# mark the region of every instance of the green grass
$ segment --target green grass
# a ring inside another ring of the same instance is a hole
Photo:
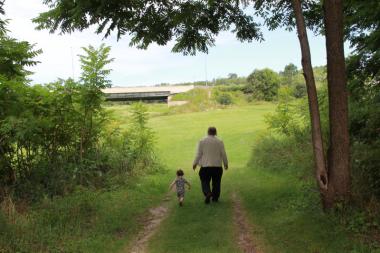
[[[109,191],[103,191],[81,190],[63,198],[47,199],[33,206],[29,212],[16,217],[15,224],[7,224],[6,230],[0,215],[0,252],[116,252],[125,246],[141,227],[139,220],[144,216],[147,209],[159,203],[167,188],[162,182],[166,181],[165,174],[157,174],[139,179],[134,178],[128,185]]]
[[[130,105],[110,104],[109,103],[106,107],[107,111],[112,113],[113,117],[118,119],[125,123],[129,122],[128,121],[128,118],[131,114],[130,109]],[[168,114],[169,112],[169,108],[167,104],[165,103],[154,103],[150,104],[145,104],[145,105],[148,109],[149,114],[150,118]]]
[[[175,175],[175,169],[180,168],[185,170],[185,175],[193,184],[192,190],[187,192],[184,208],[174,207],[170,215],[150,244],[150,252],[237,252],[236,245],[233,240],[232,208],[230,194],[232,188],[228,179],[230,175],[243,168],[248,160],[253,141],[259,130],[264,128],[262,120],[263,115],[273,109],[273,105],[265,104],[263,105],[243,107],[226,110],[220,110],[198,113],[193,113],[155,118],[151,120],[151,125],[156,132],[158,137],[157,142],[161,156],[166,165],[170,168],[173,179]],[[218,205],[210,206],[204,206],[197,172],[193,172],[191,168],[197,143],[206,134],[207,126],[217,126],[220,138],[224,141],[230,160],[230,170],[224,173],[225,181],[222,187],[226,186],[221,201]]]
[[[259,232],[256,239],[262,244],[266,252],[287,252],[291,253],[318,252],[376,252],[376,251],[354,239],[354,235],[349,234],[339,223],[334,215],[323,213],[320,208],[318,195],[309,184],[301,180],[295,172],[296,168],[286,168],[282,171],[247,166],[255,140],[266,128],[263,122],[263,115],[273,110],[274,106],[267,104],[228,109],[153,118],[151,124],[158,136],[157,142],[161,156],[174,177],[176,168],[184,168],[186,177],[193,183],[193,189],[187,193],[184,207],[179,209],[173,199],[173,208],[168,218],[162,225],[159,231],[151,241],[149,247],[150,252],[156,253],[169,252],[239,252],[233,239],[231,192],[238,192],[241,196],[249,218]],[[191,166],[197,142],[205,134],[206,128],[212,124],[218,128],[219,136],[224,140],[230,162],[230,170],[224,173],[222,187],[222,197],[220,204],[208,206],[204,205],[199,183],[198,175],[192,171]],[[277,154],[273,154],[274,160]]]
[[[149,252],[156,253],[202,253],[216,253],[239,252],[233,238],[233,230],[231,193],[236,192],[240,194],[249,219],[255,225],[256,238],[264,247],[266,253],[275,252],[307,253],[342,252],[380,252],[361,244],[338,223],[336,217],[320,212],[318,196],[309,185],[299,179],[298,174],[293,172],[298,168],[286,168],[282,171],[256,167],[247,164],[251,156],[252,147],[260,134],[266,131],[263,116],[274,109],[274,104],[260,104],[201,112],[152,117],[149,123],[157,135],[156,143],[160,157],[167,171],[138,179],[132,178],[128,186],[104,192],[81,192],[65,198],[42,202],[26,215],[19,217],[19,225],[13,225],[15,231],[6,235],[1,228],[4,219],[0,216],[0,253],[6,250],[1,244],[4,240],[13,241],[15,248],[12,252],[117,252],[130,244],[132,239],[141,228],[141,218],[145,216],[148,209],[158,204],[166,191],[178,168],[184,169],[186,178],[192,183],[193,188],[187,192],[184,207],[178,208],[174,192],[172,197],[170,214],[149,243]],[[230,169],[223,174],[221,203],[206,206],[203,202],[198,175],[190,169],[198,140],[206,134],[207,126],[216,126],[220,137],[224,141],[230,162]],[[127,106],[119,106],[112,108],[124,126],[128,123]],[[162,106],[150,105],[151,116],[166,109]]]
[[[172,98],[173,101],[182,101],[184,100],[196,103],[199,103],[204,102],[208,100],[208,95],[209,89],[201,88],[196,88],[189,91],[183,93],[175,94]]]

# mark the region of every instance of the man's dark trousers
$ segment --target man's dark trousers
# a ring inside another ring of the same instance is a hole
[[[211,192],[213,201],[218,201],[220,195],[221,181],[223,171],[222,167],[201,167],[200,172],[199,170],[200,181],[201,179],[202,190],[205,196],[209,195]],[[212,191],[210,188],[210,181],[212,181]]]

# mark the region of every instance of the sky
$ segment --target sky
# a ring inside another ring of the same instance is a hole
[[[146,50],[137,49],[129,46],[130,37],[124,36],[118,42],[115,35],[103,40],[103,35],[96,35],[93,29],[62,35],[58,33],[51,34],[47,31],[37,31],[31,19],[37,17],[39,13],[49,9],[42,4],[42,0],[27,1],[23,0],[6,0],[4,8],[6,12],[6,18],[10,19],[8,28],[12,37],[35,44],[36,49],[42,48],[43,53],[35,59],[41,63],[29,69],[35,73],[29,77],[33,84],[41,84],[55,81],[59,78],[66,79],[70,77],[77,79],[80,74],[80,67],[78,55],[82,53],[82,48],[89,45],[98,46],[102,43],[112,47],[110,56],[115,60],[108,66],[113,70],[110,76],[113,86],[141,86],[168,83],[172,84],[183,82],[188,82],[225,77],[230,73],[235,73],[241,76],[247,76],[255,69],[270,68],[276,71],[281,71],[287,63],[292,63],[301,68],[301,57],[298,39],[295,31],[290,32],[283,30],[270,31],[264,30],[264,37],[265,41],[261,42],[242,43],[235,38],[234,34],[227,32],[220,33],[216,40],[215,46],[209,49],[209,54],[199,53],[195,56],[185,56],[179,53],[171,53],[173,42],[165,46],[152,45]],[[312,58],[312,65],[317,66],[326,65],[325,42],[324,37],[316,36],[308,32]]]

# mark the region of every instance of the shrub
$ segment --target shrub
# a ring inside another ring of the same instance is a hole
[[[131,109],[132,117],[132,123],[125,136],[126,143],[125,148],[126,156],[128,157],[133,169],[137,170],[140,169],[149,169],[153,170],[157,166],[156,161],[157,159],[154,148],[154,134],[151,128],[147,127],[148,119],[148,114],[147,109],[141,102],[133,105]]]
[[[354,142],[352,146],[352,176],[353,180],[354,194],[362,200],[367,201],[374,197],[380,200],[380,172],[379,168],[380,160],[380,142],[376,142],[372,144],[373,145],[358,142]]]
[[[191,103],[200,103],[205,101],[208,100],[208,94],[210,89],[200,88],[196,88],[184,93],[180,93],[175,95],[172,97],[172,101],[188,101]]]
[[[185,113],[190,112],[205,111],[216,107],[215,101],[209,98],[212,92],[211,88],[196,88],[194,89],[184,93],[174,95],[172,99],[173,101],[184,100],[189,102],[185,104],[180,106],[176,106],[170,107],[170,109],[169,113],[173,114],[178,113]]]
[[[305,84],[299,83],[295,85],[294,88],[293,94],[295,98],[302,98],[306,96],[307,94],[307,89]]]
[[[247,79],[248,83],[244,88],[244,93],[252,93],[255,98],[259,100],[263,100],[270,101],[274,100],[277,94],[277,90],[280,84],[280,79],[278,74],[272,70],[267,68],[262,70],[255,70],[249,75]]]
[[[217,94],[215,99],[216,99],[217,102],[222,105],[229,105],[233,103],[233,100],[231,94],[224,92]]]
[[[289,86],[284,86],[279,89],[278,94],[278,104],[274,113],[267,114],[265,118],[267,125],[268,123],[269,128],[279,133],[287,136],[300,134],[305,127],[305,122],[301,112],[303,111],[298,109],[304,106],[304,101],[296,101],[292,95],[292,90]]]
[[[292,137],[282,136],[278,136],[266,133],[261,136],[255,143],[252,154],[251,159],[249,163],[254,166],[260,168],[272,170],[286,171],[287,170],[295,171],[299,175],[307,175],[311,177],[312,173],[313,159],[311,145],[310,141],[306,141],[300,142],[291,136]],[[303,137],[307,139],[306,133]]]

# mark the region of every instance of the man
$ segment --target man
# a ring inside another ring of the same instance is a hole
[[[223,142],[216,137],[217,131],[215,127],[208,127],[208,136],[199,141],[198,147],[195,159],[193,163],[193,170],[195,170],[198,164],[201,167],[199,173],[202,188],[205,198],[205,203],[209,204],[211,198],[213,202],[218,202],[220,194],[220,190],[221,180],[223,172],[222,162],[226,171],[228,168],[228,161]],[[212,189],[210,189],[210,181],[212,181]]]

